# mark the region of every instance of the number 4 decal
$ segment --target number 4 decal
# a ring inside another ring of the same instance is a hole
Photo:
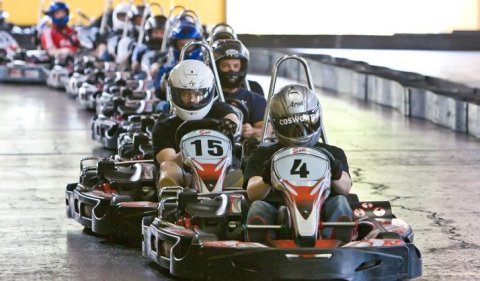
[[[310,173],[307,169],[307,164],[305,163],[302,164],[302,160],[300,159],[294,159],[293,165],[290,171],[291,175],[298,175],[302,178],[306,178],[309,174]]]

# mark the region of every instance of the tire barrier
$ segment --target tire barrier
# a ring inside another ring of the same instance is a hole
[[[305,55],[311,69],[315,86],[320,88],[368,102],[371,102],[395,109],[408,117],[419,118],[428,120],[438,125],[460,132],[480,138],[480,89],[473,88],[463,84],[410,72],[399,71],[384,67],[370,65],[364,62],[332,57],[327,55]],[[250,48],[251,63],[249,67],[252,73],[269,75],[273,64],[278,58],[288,53],[288,50],[271,50],[260,48]],[[285,67],[279,75],[285,78],[301,82],[306,80],[301,74],[299,65],[292,64],[290,68]]]

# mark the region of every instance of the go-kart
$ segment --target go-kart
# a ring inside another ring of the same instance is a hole
[[[104,73],[107,72],[111,72],[115,70],[115,66],[110,62],[104,62],[94,61],[92,58],[84,56],[81,60],[76,61],[74,67],[74,71],[69,78],[66,87],[66,91],[68,95],[73,98],[77,98],[79,94],[79,89],[83,83],[89,81],[89,74],[94,73],[95,71]]]
[[[97,234],[136,239],[141,237],[141,222],[143,216],[158,212],[158,197],[153,174],[153,160],[116,161],[112,159],[93,158],[83,158],[80,163],[81,176],[78,183],[67,184],[66,193],[67,216],[75,220],[85,227]],[[232,156],[227,157],[231,151],[231,147],[224,147],[223,143],[215,148],[224,150],[221,155],[224,159],[221,173],[225,173]],[[217,185],[212,185],[211,179],[207,177],[203,183],[205,189],[218,190],[223,181],[219,180]],[[179,187],[169,187],[162,191],[159,196],[163,196],[179,189]],[[179,131],[181,135],[192,126],[184,126]],[[218,132],[219,137],[231,143],[229,138]],[[192,147],[187,151],[192,153]],[[218,126],[218,120],[214,126]],[[205,166],[211,166],[208,162]]]
[[[353,222],[323,222],[320,216],[324,201],[330,192],[331,175],[330,164],[334,157],[326,150],[308,147],[288,147],[275,152],[271,160],[272,186],[282,193],[277,225],[250,225],[245,223],[245,203],[240,194],[218,193],[201,193],[183,190],[173,196],[162,199],[159,204],[159,215],[155,218],[147,217],[143,218],[143,253],[175,276],[190,279],[221,280],[398,280],[414,278],[421,275],[421,258],[419,250],[414,246],[412,229],[402,220],[395,217],[388,202],[360,202],[351,194],[349,202],[355,214]],[[198,161],[196,157],[205,157],[208,151],[217,155],[219,142],[207,133],[184,142],[190,146],[192,162],[202,171],[216,171],[215,164],[209,169],[203,168],[204,161]],[[325,228],[353,228],[359,234],[350,242],[321,238],[321,231]],[[276,231],[278,239],[266,242],[253,242],[249,240],[249,231],[260,229]],[[277,61],[271,79],[274,86],[278,66],[287,59],[298,59],[306,69],[309,88],[314,90],[305,60],[295,56],[286,56]],[[273,95],[274,87],[270,86],[269,97]],[[326,143],[326,135],[322,130],[322,139]],[[218,159],[212,163],[222,163]],[[266,113],[265,123],[269,121]]]
[[[54,65],[51,69],[47,69],[46,72],[47,77],[46,82],[47,86],[52,88],[61,90],[65,89],[69,81],[69,78],[73,72],[73,68],[74,58],[71,56],[60,57],[60,56],[55,59]]]
[[[151,138],[147,133],[141,131],[133,133],[125,133],[119,136],[118,145],[117,155],[114,156],[114,159],[118,161],[141,160],[153,159],[153,149],[152,145]]]
[[[80,163],[81,176],[78,183],[71,183],[66,186],[66,205],[67,217],[71,218],[96,234],[137,239],[141,238],[141,220],[145,212],[157,211],[157,194],[153,175],[154,165],[152,160],[142,161],[133,161],[117,162],[111,159],[89,158],[83,158]]]
[[[143,218],[143,255],[151,258],[162,266],[166,265],[157,251],[159,244],[163,243],[163,230],[162,225],[172,225],[183,222],[189,225],[190,223],[210,225],[216,230],[220,227],[216,224],[210,224],[211,211],[219,216],[215,221],[222,221],[222,225],[226,227],[227,215],[240,219],[242,207],[247,205],[245,198],[245,192],[240,186],[228,186],[225,181],[232,162],[232,152],[233,134],[226,135],[217,130],[222,122],[212,119],[201,120],[184,122],[177,130],[176,138],[179,145],[183,162],[192,175],[192,185],[190,189],[178,186],[171,186],[163,187],[159,192],[159,198],[158,217],[150,216]],[[230,222],[231,231],[227,235],[238,237],[242,233],[240,221],[235,226]],[[203,216],[196,212],[200,212]]]
[[[118,149],[118,139],[121,134],[127,132],[135,132],[135,128],[139,128],[133,124],[135,120],[140,121],[141,115],[146,115],[154,113],[155,104],[152,100],[148,101],[144,100],[129,100],[125,101],[125,99],[120,97],[121,98],[114,98],[113,103],[113,114],[110,116],[102,114],[98,114],[94,116],[91,123],[92,139],[98,141],[107,149]],[[108,108],[103,108],[104,113]]]
[[[0,81],[5,82],[34,83],[42,84],[46,82],[46,69],[51,63],[50,59],[44,50],[18,50],[14,51],[8,50],[3,50],[5,54],[4,64],[0,64]]]

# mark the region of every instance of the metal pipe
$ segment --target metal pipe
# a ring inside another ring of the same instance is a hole
[[[244,226],[248,229],[279,229],[286,228],[282,225],[253,225],[247,224]]]
[[[99,32],[101,35],[105,35],[107,33],[108,13],[109,11],[112,7],[112,0],[105,0],[105,2],[103,14],[99,30]]]
[[[173,16],[173,12],[177,9],[181,9],[183,13],[184,10],[185,12],[185,8],[184,6],[176,5],[178,6],[174,6],[169,12],[166,23],[165,28],[165,38],[169,38],[168,37],[170,34],[171,30],[175,24],[177,19]],[[163,39],[162,44],[160,51],[161,53],[165,53],[167,48],[167,41],[169,40],[164,40]]]

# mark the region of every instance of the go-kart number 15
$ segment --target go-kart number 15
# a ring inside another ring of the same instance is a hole
[[[219,156],[223,155],[224,151],[223,152],[222,142],[219,140],[213,140],[209,139],[208,141],[207,139],[207,153],[212,156]],[[195,152],[196,156],[203,156],[202,140],[201,139],[197,139],[197,140],[191,142],[191,143],[195,148]]]

